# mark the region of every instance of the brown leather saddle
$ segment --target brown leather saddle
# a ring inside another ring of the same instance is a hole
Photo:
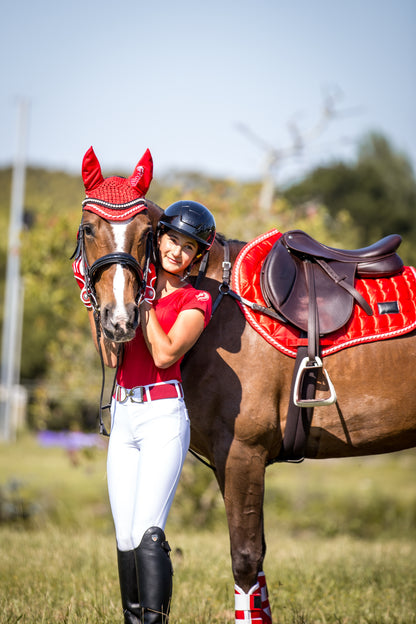
[[[335,331],[344,325],[351,317],[354,300],[365,309],[368,314],[373,314],[370,306],[354,287],[355,277],[386,277],[399,272],[404,265],[396,251],[401,242],[401,237],[395,234],[385,237],[369,247],[355,250],[344,250],[331,248],[320,243],[301,230],[291,230],[282,235],[274,245],[263,264],[261,275],[261,290],[266,303],[277,311],[290,323],[300,329],[307,331],[312,302],[317,309],[317,320],[319,327],[319,335],[324,335]]]
[[[328,405],[336,401],[336,392],[320,358],[320,337],[335,331],[347,323],[352,314],[355,300],[369,315],[373,314],[370,305],[355,287],[355,277],[388,277],[401,271],[403,263],[396,251],[401,242],[401,236],[394,234],[386,237],[370,246],[355,250],[344,250],[329,247],[320,243],[301,230],[292,230],[283,234],[276,242],[263,263],[260,279],[262,294],[267,305],[281,316],[282,320],[301,330],[301,338],[306,339],[298,346],[286,427],[281,452],[276,461],[302,461],[314,407]],[[317,383],[328,392],[326,398],[315,398]]]

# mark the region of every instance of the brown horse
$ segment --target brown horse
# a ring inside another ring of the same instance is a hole
[[[265,553],[263,518],[265,467],[278,456],[285,428],[295,359],[284,355],[268,343],[250,326],[233,298],[225,296],[214,313],[211,322],[185,360],[183,366],[183,384],[191,422],[191,448],[215,466],[215,474],[224,500],[230,535],[232,568],[236,584],[246,592],[255,584]],[[337,401],[332,405],[315,408],[304,457],[317,459],[377,454],[402,450],[416,445],[416,406],[413,401],[413,391],[416,385],[416,333],[412,332],[400,338],[365,344],[340,351],[324,359],[337,393]],[[103,332],[110,339],[121,343],[131,339],[137,326],[137,305],[139,286],[138,271],[130,264],[111,256],[94,276],[93,284]],[[163,210],[146,199],[146,209],[116,227],[123,228],[123,237],[115,234],[113,224],[84,208],[82,226],[87,265],[91,266],[102,257],[121,252],[135,259],[140,267],[144,267],[148,232],[154,229]],[[223,279],[224,246],[218,236],[211,250],[205,276],[199,287],[209,291],[215,302]],[[117,302],[113,287],[113,275],[118,269],[124,272],[123,306]],[[243,246],[244,242],[228,241],[232,265]],[[116,238],[124,242],[116,249]]]

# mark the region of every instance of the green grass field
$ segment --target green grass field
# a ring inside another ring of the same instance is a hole
[[[299,465],[277,465],[268,468],[265,507],[267,550],[266,570],[274,624],[416,624],[416,452],[410,451],[392,455],[350,460],[305,462]],[[72,456],[60,448],[41,448],[32,437],[25,437],[14,444],[0,446],[1,521],[0,528],[0,623],[60,623],[117,624],[122,622],[116,564],[115,542],[106,489],[105,449],[91,449]],[[167,528],[175,572],[173,602],[170,620],[172,624],[230,624],[234,622],[233,583],[223,506],[209,469],[188,459]]]

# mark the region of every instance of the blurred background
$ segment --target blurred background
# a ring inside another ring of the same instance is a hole
[[[83,155],[92,144],[106,175],[130,175],[146,147],[152,151],[155,175],[147,197],[164,208],[183,197],[203,202],[214,212],[220,233],[246,241],[275,227],[282,232],[299,227],[328,245],[356,249],[394,232],[403,235],[399,252],[406,264],[416,265],[416,70],[416,3],[412,0],[314,0],[219,1],[73,0],[69,2],[16,0],[2,3],[0,34],[0,323],[2,346],[0,393],[0,540],[5,558],[0,571],[0,622],[23,621],[115,622],[118,598],[112,526],[105,481],[106,440],[96,433],[102,372],[71,267],[84,194],[80,173]],[[281,622],[305,624],[304,608],[317,610],[311,621],[409,624],[416,621],[414,600],[416,512],[414,481],[415,450],[386,456],[273,467],[268,470],[265,506],[272,602],[282,600]],[[167,529],[183,549],[174,549],[184,607],[191,623],[233,621],[232,592],[224,509],[212,472],[188,456]],[[204,567],[191,554],[203,552],[202,529],[207,529],[205,559],[221,549],[221,571],[214,571],[220,556]],[[306,580],[299,581],[306,549],[316,545]],[[343,588],[349,618],[341,620],[338,588]],[[84,619],[85,604],[94,604],[96,619]],[[226,569],[228,590],[216,591]],[[198,530],[197,547],[190,540],[188,527]],[[318,593],[306,608],[309,587]],[[56,575],[65,560],[70,574]],[[26,595],[30,595],[32,618],[27,614]],[[93,578],[92,596],[83,596]],[[212,593],[223,602],[212,607]],[[364,554],[374,553],[372,562],[363,561]],[[212,578],[194,581],[212,570]]]

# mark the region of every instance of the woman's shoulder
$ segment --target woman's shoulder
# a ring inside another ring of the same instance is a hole
[[[211,295],[207,291],[201,290],[194,288],[191,284],[187,284],[182,288],[177,290],[178,296],[181,300],[186,302],[194,300],[200,302],[207,302],[211,301]]]
[[[207,291],[195,289],[191,284],[187,284],[173,291],[167,295],[157,300],[157,305],[165,307],[173,305],[181,305],[192,301],[207,302],[211,301],[211,296]]]
[[[207,291],[195,289],[192,285],[183,289],[182,288],[184,297],[181,301],[181,310],[192,309],[199,309],[204,315],[204,326],[206,326],[210,319],[212,311],[212,302],[211,295]]]
[[[202,311],[204,315],[206,325],[210,318],[212,310],[212,304],[211,295],[206,291],[195,289],[191,284],[187,284],[180,288],[174,291],[169,295],[158,300],[155,304],[155,308],[159,316],[165,314],[172,314],[173,310],[177,315],[184,311],[192,309],[198,309]]]

